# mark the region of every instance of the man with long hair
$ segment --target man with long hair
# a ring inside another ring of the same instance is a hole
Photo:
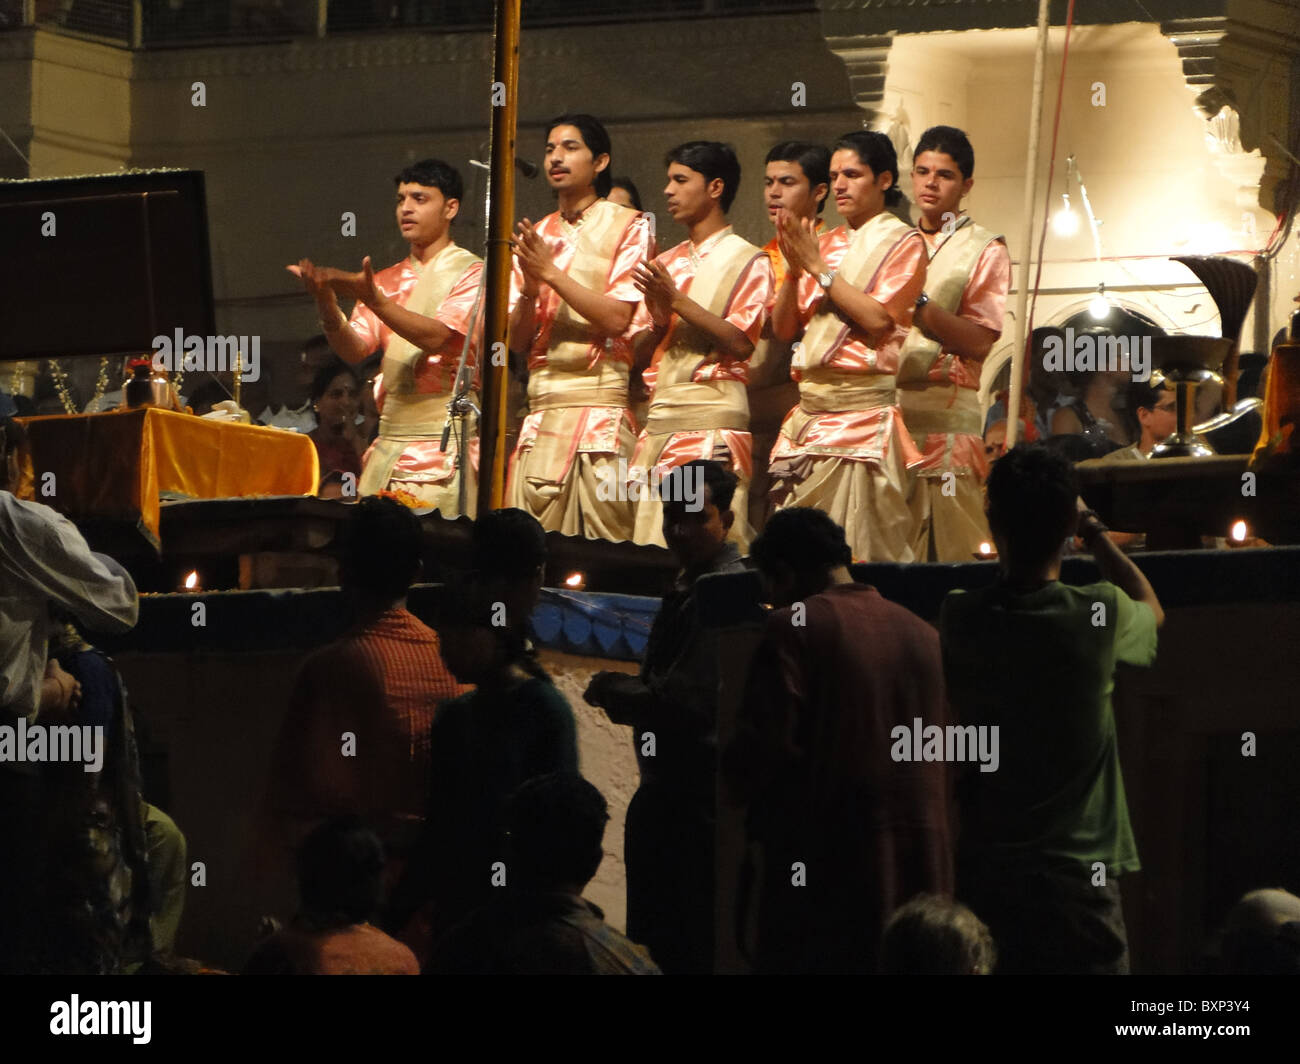
[[[535,516],[546,530],[613,540],[633,538],[632,508],[623,493],[600,488],[617,482],[620,466],[631,454],[636,436],[628,398],[634,312],[641,298],[632,278],[635,266],[653,256],[653,231],[648,216],[609,201],[611,149],[608,133],[598,120],[587,114],[563,114],[547,123],[544,169],[559,208],[534,225],[527,217],[518,223],[511,294],[510,349],[524,360],[528,376],[529,413],[521,426],[507,486],[510,504]]]

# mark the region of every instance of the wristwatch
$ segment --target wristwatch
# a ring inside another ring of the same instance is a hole
[[[930,297],[923,291],[918,297],[914,306],[914,315],[930,302]]]
[[[1089,509],[1080,512],[1078,520],[1078,535],[1085,545],[1091,547],[1092,542],[1097,536],[1110,531],[1095,511]]]
[[[820,287],[828,293],[832,286],[836,271],[832,269],[828,272],[817,274],[817,281]]]

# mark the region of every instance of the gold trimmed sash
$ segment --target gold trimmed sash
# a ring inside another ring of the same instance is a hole
[[[603,295],[612,272],[615,253],[628,228],[639,216],[638,211],[601,199],[586,209],[576,236],[573,258],[566,272],[568,277],[590,290]],[[549,367],[564,370],[585,370],[590,360],[590,347],[604,337],[589,321],[562,300],[548,336],[547,362]]]
[[[966,434],[982,435],[983,430],[978,393],[972,389],[943,384],[932,384],[927,387],[905,386],[899,390],[898,401],[904,416],[905,425],[921,446],[928,435]]]
[[[456,284],[471,266],[482,261],[478,256],[454,244],[450,244],[429,263],[423,266],[416,285],[405,304],[405,309],[433,318]],[[415,367],[424,355],[420,348],[394,332],[387,343],[381,365],[387,399],[397,395],[409,395],[416,391]],[[449,385],[455,372],[455,364],[449,367],[447,378]],[[453,353],[444,351],[444,360]],[[458,361],[460,353],[458,349],[454,354]]]

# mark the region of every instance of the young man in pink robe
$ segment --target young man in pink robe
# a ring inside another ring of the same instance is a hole
[[[973,185],[974,152],[965,133],[952,127],[938,125],[924,132],[916,147],[912,173],[913,195],[922,213],[917,227],[925,239],[929,256],[926,290],[915,307],[913,326],[903,347],[898,379],[900,409],[913,442],[923,455],[923,462],[912,471],[909,501],[912,517],[912,547],[917,561],[967,562],[991,537],[984,511],[983,485],[988,472],[978,394],[982,364],[1001,334],[1010,279],[1010,257],[1002,237],[974,223],[960,204]]]
[[[547,531],[620,541],[632,538],[634,526],[631,502],[601,485],[616,484],[637,439],[628,403],[633,317],[641,296],[632,280],[635,266],[653,256],[653,227],[649,216],[604,199],[610,188],[610,140],[601,122],[587,114],[567,114],[548,122],[545,161],[547,180],[557,196],[559,209],[534,225],[525,217],[517,227],[511,294],[510,349],[527,357],[529,412],[520,429],[507,489],[509,504],[536,517]]]
[[[462,423],[468,440],[464,490],[467,514],[474,516],[478,457],[477,429],[473,416],[455,422],[446,451],[440,446],[458,367],[470,328],[481,337],[481,317],[471,325],[482,273],[482,260],[453,242],[449,226],[458,213],[463,191],[462,176],[445,162],[431,159],[410,165],[397,176],[396,221],[411,250],[402,262],[375,273],[367,256],[360,274],[313,266],[308,259],[290,267],[317,300],[321,327],[336,354],[352,365],[383,349],[382,376],[376,383],[376,399],[380,414],[379,436],[364,456],[358,495],[390,490],[412,506],[436,508],[447,518],[460,514],[457,462]],[[344,316],[337,301],[339,295],[358,299],[350,318]],[[476,351],[471,343],[467,366],[476,375]]]
[[[896,151],[883,133],[859,131],[845,135],[834,147],[830,172],[837,207],[848,226],[818,240],[811,222],[782,214],[779,223],[782,251],[790,267],[772,311],[773,335],[790,340],[803,333],[792,361],[792,374],[799,383],[800,401],[784,420],[768,466],[776,507],[809,506],[821,509],[844,528],[854,560],[911,562],[910,521],[906,500],[906,469],[921,457],[903,429],[895,398],[899,351],[925,278],[926,254],[921,235],[885,209],[898,200]]]
[[[755,531],[762,529],[768,515],[770,483],[767,464],[785,415],[798,400],[798,386],[789,373],[793,344],[773,337],[769,306],[768,317],[749,363],[750,430],[753,437],[753,465],[749,494],[749,522]],[[831,229],[822,216],[830,191],[829,166],[832,152],[825,146],[804,141],[783,141],[770,148],[765,160],[763,199],[775,234],[763,248],[773,269],[773,299],[783,283],[788,269],[775,229],[781,208],[799,217],[813,219],[819,238]]]
[[[725,217],[740,183],[740,166],[732,149],[718,142],[694,141],[679,145],[667,154],[668,183],[665,192],[669,214],[688,229],[690,238],[638,268],[633,281],[645,297],[639,322],[653,333],[654,355],[643,377],[651,397],[646,425],[637,442],[630,469],[629,491],[635,506],[635,542],[667,546],[662,527],[664,502],[655,488],[670,469],[697,460],[716,460],[739,477],[733,509],[737,516],[730,536],[744,550],[752,536],[747,520],[747,484],[753,467],[746,386],[749,360],[763,326],[772,293],[772,267],[763,251],[735,234]]]

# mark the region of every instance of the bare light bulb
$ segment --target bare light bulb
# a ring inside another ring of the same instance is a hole
[[[1089,305],[1089,314],[1092,319],[1100,321],[1108,317],[1112,309],[1111,304],[1105,295],[1103,284],[1099,286],[1098,292]]]
[[[1077,233],[1079,224],[1077,216],[1071,208],[1068,193],[1062,193],[1063,205],[1053,216],[1053,229],[1056,234],[1063,237],[1073,236]]]

